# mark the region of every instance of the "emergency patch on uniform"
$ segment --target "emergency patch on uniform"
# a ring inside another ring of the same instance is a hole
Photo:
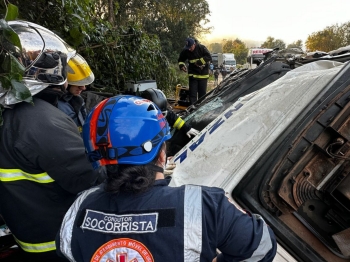
[[[101,212],[87,209],[81,228],[94,231],[105,233],[119,234],[126,233],[151,233],[157,231],[158,217],[158,213],[154,212],[155,213],[129,214],[125,214],[121,215],[111,214]]]
[[[121,238],[119,239],[114,239],[106,243],[96,250],[90,261],[93,262],[98,262],[102,261],[111,262],[142,262],[140,261],[155,262],[152,255],[145,245],[135,240],[127,238]]]

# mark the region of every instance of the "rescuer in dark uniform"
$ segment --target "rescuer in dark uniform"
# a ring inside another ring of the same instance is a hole
[[[67,81],[68,82],[67,91],[58,101],[58,108],[72,118],[77,126],[80,133],[82,132],[82,127],[86,118],[87,114],[84,100],[81,96],[82,91],[86,90],[86,86],[91,84],[95,80],[94,75],[88,64],[82,56],[77,53],[73,58],[69,60],[68,64],[68,68]]]
[[[22,82],[33,96],[33,104],[18,100],[13,90],[3,89],[0,85],[0,93],[5,94],[0,100],[1,105],[5,108],[3,115],[3,124],[0,129],[0,213],[13,235],[24,256],[23,261],[62,261],[56,254],[55,237],[64,216],[78,193],[97,184],[98,174],[87,160],[82,139],[73,120],[68,116],[56,108],[59,97],[65,93],[67,62],[75,53],[65,42],[52,32],[43,27],[32,23],[21,21],[10,21],[9,25],[17,34],[20,40],[22,48],[21,53],[15,53],[17,60],[25,69]],[[11,49],[1,51],[12,53]]]
[[[83,127],[83,138],[90,161],[94,162],[95,168],[104,164],[107,168],[107,178],[106,183],[83,192],[68,211],[56,239],[57,251],[70,261],[210,261],[272,261],[276,252],[276,242],[273,232],[259,215],[248,215],[238,209],[227,199],[223,190],[218,188],[192,185],[177,187],[168,187],[168,180],[164,179],[163,170],[166,160],[165,142],[170,138],[169,126],[160,110],[153,102],[134,96],[116,96],[103,101],[90,112]],[[223,253],[217,255],[217,248]]]
[[[189,81],[189,91],[190,101],[192,105],[200,98],[206,94],[207,88],[207,84],[209,76],[209,62],[213,60],[207,48],[196,40],[192,38],[187,38],[186,43],[178,58],[178,62],[180,70],[188,73]],[[186,66],[186,60],[189,64],[188,69]]]

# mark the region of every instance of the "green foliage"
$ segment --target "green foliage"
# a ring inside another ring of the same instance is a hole
[[[117,22],[119,25],[123,25],[127,22],[133,21],[135,23],[143,26],[143,30],[149,34],[158,36],[160,40],[162,50],[165,55],[173,63],[177,62],[179,52],[183,49],[185,38],[191,35],[197,36],[209,32],[210,28],[207,28],[202,25],[208,23],[207,15],[210,13],[208,4],[206,0],[193,0],[189,1],[175,0],[158,0],[138,1],[120,0],[118,2],[120,7],[117,17]]]
[[[208,3],[204,0],[193,0],[186,2],[175,0],[124,1],[94,0],[43,0],[31,1],[11,0],[13,4],[20,6],[19,15],[21,19],[39,24],[55,32],[76,49],[88,62],[96,77],[93,86],[98,87],[103,87],[105,91],[111,92],[115,94],[125,91],[126,82],[148,79],[155,79],[159,88],[165,90],[172,87],[177,80],[177,75],[169,65],[169,61],[176,62],[180,51],[183,47],[185,38],[190,35],[198,35],[204,32],[208,32],[209,28],[204,28],[200,22],[208,23],[206,16],[209,12]]]
[[[288,45],[287,48],[298,48],[302,49],[303,47],[303,45],[302,40],[298,40]]]
[[[118,4],[109,5],[111,1],[87,0],[71,0],[63,1],[59,0],[43,1],[26,1],[12,0],[21,5],[20,12],[21,19],[33,22],[41,25],[57,33],[71,45],[86,59],[93,71],[96,77],[94,85],[105,88],[106,90],[115,94],[124,91],[126,82],[147,79],[156,79],[158,86],[166,88],[169,75],[168,60],[162,52],[159,40],[156,35],[150,35],[144,32],[141,27],[136,24],[132,24],[126,21],[124,26],[115,26],[108,11],[112,12],[115,19],[115,9],[118,8]]]
[[[233,48],[233,41],[231,40],[227,40],[223,46],[223,53],[233,53],[231,52]]]
[[[234,46],[233,50],[232,50],[235,55],[235,57],[238,65],[239,64],[244,64],[246,63],[246,59],[248,54],[248,49],[244,42],[243,42],[237,38],[234,42]]]
[[[100,37],[93,34],[91,40],[86,44],[90,44],[84,49],[81,48],[79,51],[87,60],[91,66],[96,76],[95,85],[106,87],[108,92],[117,93],[125,91],[126,82],[131,81],[136,81],[146,79],[153,79],[157,81],[157,84],[160,89],[167,89],[170,74],[169,69],[169,64],[168,60],[161,51],[159,40],[156,36],[151,36],[144,33],[140,28],[129,26],[128,28],[120,27],[113,31],[107,30],[105,34],[105,39],[109,42],[102,41],[98,43]]]
[[[321,51],[328,52],[350,44],[350,22],[339,25],[341,26],[335,25],[326,27],[324,30],[312,33],[313,34],[309,35],[305,43],[307,51],[317,51],[315,50]]]
[[[15,20],[18,16],[18,10],[17,6],[10,4],[8,4],[7,9],[6,15],[5,16],[5,20],[8,21]]]
[[[22,47],[20,40],[18,36],[8,24],[7,21],[17,18],[18,11],[17,7],[9,3],[5,16],[6,20],[0,18],[0,85],[0,92],[8,92],[13,94],[19,100],[28,102],[32,102],[32,97],[30,92],[28,89],[21,81],[25,71],[25,69],[22,65],[17,58],[21,56]],[[2,104],[0,106],[0,125],[3,125],[2,113],[4,109]]]
[[[208,50],[212,53],[222,53],[223,51],[222,44],[220,43],[211,43],[210,45],[209,43]]]
[[[167,88],[163,90],[168,98],[174,98],[175,96],[176,85],[179,84],[181,84],[181,86],[188,86],[188,77],[187,73],[182,72],[184,71],[179,70],[179,68],[178,64],[171,64],[170,67],[170,72],[169,84],[168,88]]]
[[[223,48],[223,52],[226,53],[232,53],[235,55],[236,63],[239,64],[244,64],[246,60],[248,53],[248,48],[247,48],[245,43],[239,39],[238,38],[233,41],[231,40],[226,41]]]
[[[269,36],[268,38],[267,36],[267,39],[261,46],[265,48],[270,48],[274,49],[275,48],[280,48],[278,49],[282,50],[286,48],[286,45],[283,40],[272,38],[274,37]]]

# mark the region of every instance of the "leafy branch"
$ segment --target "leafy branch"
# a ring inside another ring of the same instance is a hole
[[[21,43],[19,37],[13,29],[9,26],[7,22],[16,18],[18,14],[18,8],[14,5],[8,3],[5,19],[0,19],[0,89],[1,93],[10,93],[14,95],[17,99],[21,101],[32,102],[31,94],[27,87],[22,83],[22,80],[25,70],[24,66],[18,60],[21,56],[22,48]],[[3,95],[3,97],[0,97],[0,126],[3,122],[2,114],[5,108],[4,101],[6,95]]]

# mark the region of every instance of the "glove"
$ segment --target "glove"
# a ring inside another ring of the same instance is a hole
[[[191,128],[186,134],[190,139],[192,137],[190,136],[195,136],[199,134],[199,131],[195,129]]]
[[[176,166],[176,164],[172,162],[169,161],[174,157],[168,157],[167,160],[167,162],[164,169],[164,175],[167,176],[172,175],[174,170]]]
[[[196,61],[195,64],[196,66],[200,67],[201,66],[205,66],[205,64],[203,64],[203,63],[200,59]]]
[[[187,72],[187,67],[186,66],[182,66],[181,69],[183,72]]]

